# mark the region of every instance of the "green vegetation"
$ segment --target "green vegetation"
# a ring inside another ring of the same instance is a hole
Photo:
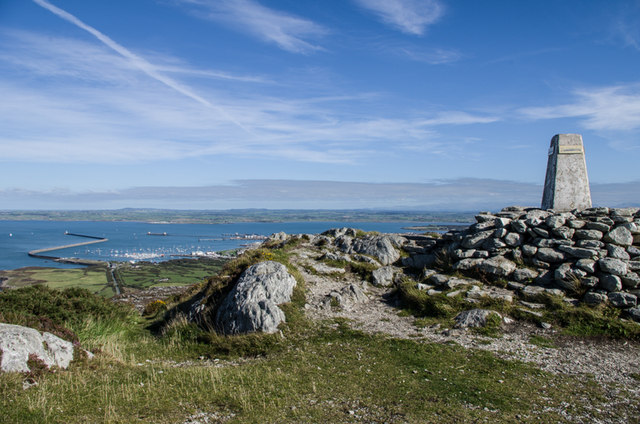
[[[72,287],[81,287],[86,289],[93,293],[108,297],[113,295],[113,289],[108,283],[104,267],[94,267],[67,269],[55,268],[29,267],[8,271],[0,271],[0,277],[5,277],[9,279],[6,284],[12,287],[23,287],[36,284],[45,284],[52,288],[62,289]]]
[[[529,342],[540,347],[547,348],[555,348],[557,347],[554,341],[549,338],[535,334],[531,336],[530,337]]]
[[[219,336],[184,322],[176,324],[162,336],[155,336],[146,329],[148,322],[122,308],[82,290],[73,289],[60,292],[41,287],[29,287],[0,294],[0,310],[4,313],[9,305],[16,316],[38,313],[51,317],[77,334],[81,344],[97,353],[94,359],[76,361],[68,371],[33,375],[38,384],[26,390],[22,386],[25,376],[18,374],[0,374],[0,403],[5,423],[63,422],[68,423],[103,422],[125,423],[134,422],[176,423],[200,412],[233,423],[272,422],[462,422],[487,421],[499,423],[518,422],[563,422],[562,410],[581,417],[587,408],[604,401],[605,391],[600,386],[542,372],[526,364],[498,359],[489,353],[468,350],[455,346],[434,344],[369,335],[350,329],[346,322],[338,320],[312,324],[300,314],[283,326],[283,335]],[[615,408],[607,412],[615,420],[616,414],[633,413]],[[31,304],[48,305],[36,311]],[[287,312],[300,306],[293,301]],[[592,417],[602,413],[589,409]]]
[[[210,276],[219,272],[228,259],[212,258],[200,258],[198,259],[178,259],[158,263],[140,262],[135,264],[125,263],[118,265],[115,275],[121,288],[142,289],[161,286],[178,286],[195,284]],[[11,287],[22,287],[41,284],[51,288],[61,289],[74,287],[83,288],[93,293],[109,298],[115,294],[111,274],[105,267],[94,266],[92,267],[71,269],[30,267],[7,271],[0,271],[0,277],[8,277],[7,285]]]
[[[124,322],[133,319],[132,310],[128,307],[115,304],[84,289],[78,288],[71,288],[63,290],[52,289],[42,285],[36,285],[0,292],[0,322],[27,326],[54,333],[68,340],[77,341],[77,337],[73,330],[83,326],[88,322]]]
[[[584,337],[596,337],[626,338],[640,341],[640,326],[633,322],[620,321],[620,310],[609,306],[603,306],[593,307],[582,304],[574,306],[566,302],[561,298],[547,294],[540,295],[538,301],[546,305],[541,317],[527,312],[521,306],[496,299],[486,298],[478,299],[477,303],[467,303],[461,295],[450,297],[443,293],[430,296],[425,291],[417,289],[415,282],[407,280],[398,287],[398,293],[409,313],[419,317],[427,317],[432,319],[431,323],[440,322],[451,326],[453,317],[463,310],[478,308],[490,309],[519,320],[540,324],[544,322],[552,324],[561,329],[564,335]]]
[[[220,271],[222,267],[228,260],[215,258],[200,258],[198,259],[179,259],[156,263],[146,262],[139,262],[134,264],[124,263],[118,266],[116,276],[121,286],[139,289],[144,289],[150,287],[165,286],[188,285],[196,283]]]
[[[465,349],[454,344],[434,344],[421,340],[402,340],[353,330],[344,318],[313,322],[304,317],[305,285],[300,273],[288,260],[297,241],[271,248],[255,249],[222,265],[220,271],[196,284],[183,297],[150,303],[142,317],[129,308],[77,288],[56,290],[40,285],[0,292],[0,322],[9,322],[52,331],[97,354],[94,359],[80,358],[66,371],[48,372],[42,369],[29,375],[0,373],[0,405],[3,423],[63,422],[68,423],[102,422],[123,423],[138,422],[177,423],[202,413],[211,422],[249,423],[276,422],[288,423],[309,422],[351,423],[356,422],[435,422],[550,423],[604,419],[613,422],[638,415],[638,406],[628,402],[611,409],[608,388],[591,380],[549,374],[525,363],[500,359],[488,352]],[[182,313],[192,295],[202,291],[208,296],[207,307],[212,314],[239,275],[249,266],[268,259],[285,264],[298,282],[290,304],[282,305],[288,321],[280,326],[281,333],[223,336],[204,326],[188,322]],[[415,288],[415,282],[406,279],[397,292],[408,308],[400,313],[417,315],[416,324],[423,326],[439,323],[450,326],[457,311],[471,307],[461,296],[429,295]],[[549,295],[542,300],[550,306],[542,319],[572,331],[600,328],[602,323],[621,322],[609,309],[591,309],[570,313],[563,324],[560,317],[573,307]],[[502,301],[485,299],[474,305],[517,316],[518,307]],[[551,348],[554,340],[532,335],[532,343]],[[501,322],[493,317],[485,335],[496,335]],[[147,272],[145,281],[155,284],[166,275]],[[368,275],[367,263],[348,271]],[[625,333],[621,327],[613,333],[634,338],[638,333]],[[23,390],[24,379],[38,384]]]
[[[476,212],[422,212],[400,211],[352,210],[278,210],[256,209],[230,210],[225,211],[205,210],[198,211],[188,210],[134,209],[121,209],[119,210],[59,211],[0,211],[0,220],[43,220],[66,221],[133,221],[179,223],[227,223],[250,222],[337,221],[384,222],[444,222],[471,223]]]

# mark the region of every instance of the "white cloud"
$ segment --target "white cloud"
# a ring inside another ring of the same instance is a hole
[[[585,128],[593,130],[632,130],[640,128],[640,84],[632,84],[586,89],[578,89],[573,92],[575,98],[574,102],[562,105],[543,107],[532,107],[520,109],[521,113],[526,117],[533,120],[573,117],[582,118],[582,124]]]
[[[153,64],[116,42],[106,35],[91,26],[86,24],[68,12],[53,5],[46,0],[32,0],[37,4],[63,19],[84,30],[92,35],[109,48],[128,60],[136,68],[157,81],[197,102],[216,111],[239,127],[246,131],[245,127],[234,117],[230,115],[227,111],[196,93],[189,87],[161,73]]]
[[[638,25],[640,18],[640,2],[625,2],[622,4],[615,4],[614,11],[616,8],[616,17],[612,20],[611,29],[612,37],[617,41],[621,41],[624,47],[630,47],[640,52],[640,29]]]
[[[323,36],[327,32],[325,28],[309,20],[263,6],[257,2],[250,0],[178,0],[182,3],[196,5],[202,7],[207,11],[206,18],[231,25],[241,31],[246,31],[266,42],[275,44],[282,49],[294,53],[305,53],[323,49],[319,46],[307,40]]]
[[[475,124],[490,123],[499,121],[501,118],[494,116],[485,116],[473,115],[466,112],[454,111],[447,111],[436,114],[435,117],[421,121],[422,125],[434,126],[437,125],[460,125]]]
[[[7,209],[57,209],[113,209],[119,207],[153,207],[183,209],[201,208],[206,209],[255,208],[288,209],[321,208],[332,209],[380,208],[390,210],[446,210],[457,211],[492,210],[497,211],[506,206],[514,205],[539,207],[543,186],[532,183],[502,180],[466,178],[434,181],[426,183],[369,183],[345,181],[281,180],[236,180],[226,184],[202,186],[184,186],[132,187],[119,190],[101,191],[72,191],[64,189],[40,190],[0,189],[0,203]],[[637,181],[624,183],[592,184],[591,189],[594,205],[614,207],[639,206],[640,186]]]
[[[444,8],[438,0],[354,0],[361,6],[371,11],[380,17],[382,21],[406,33],[416,35],[423,35],[429,25],[433,24],[441,17],[444,12]]]
[[[426,51],[405,47],[399,49],[399,53],[412,60],[417,62],[421,62],[433,65],[438,65],[452,63],[458,61],[462,56],[458,51],[438,48]]]
[[[436,129],[441,125],[463,125],[493,122],[497,118],[458,111],[449,111],[430,115],[421,113],[400,117],[360,113],[373,101],[380,101],[380,95],[353,93],[328,85],[315,97],[290,85],[277,96],[265,94],[280,83],[258,84],[251,78],[209,79],[191,75],[191,67],[177,59],[153,54],[156,69],[170,68],[177,77],[190,78],[189,85],[234,116],[241,116],[249,132],[244,131],[216,111],[142,72],[127,59],[102,44],[22,31],[2,31],[0,41],[0,90],[3,100],[0,105],[0,161],[115,163],[135,163],[229,154],[235,157],[267,157],[319,163],[354,163],[367,158],[404,150],[442,155],[444,142]],[[204,75],[215,74],[217,70],[199,69]],[[454,148],[455,142],[447,141],[448,150]]]

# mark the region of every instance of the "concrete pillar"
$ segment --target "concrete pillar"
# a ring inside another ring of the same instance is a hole
[[[582,136],[578,134],[558,134],[552,138],[550,147],[541,209],[552,209],[558,211],[569,211],[575,209],[584,209],[592,207]]]

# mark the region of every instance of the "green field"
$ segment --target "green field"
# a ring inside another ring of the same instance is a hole
[[[188,285],[196,283],[203,279],[219,272],[222,267],[228,260],[222,259],[199,258],[201,259],[179,259],[158,263],[142,262],[134,264],[125,263],[119,266],[116,275],[117,279],[121,286],[132,288],[141,289],[151,287]]]
[[[177,286],[194,284],[218,272],[227,261],[226,259],[217,259],[201,258],[199,259],[180,259],[158,263],[143,262],[135,264],[123,263],[119,266],[116,275],[120,288],[141,289],[162,286]],[[61,289],[73,287],[79,287],[104,297],[110,297],[115,295],[113,285],[108,279],[106,267],[93,267],[69,269],[54,268],[28,267],[15,270],[5,271],[0,271],[0,277],[8,278],[4,285],[15,288],[38,284],[43,284],[52,288]]]
[[[38,284],[44,284],[52,288],[61,289],[73,287],[81,287],[86,289],[93,293],[108,297],[113,295],[113,288],[108,284],[105,269],[101,267],[96,267],[68,269],[32,267],[28,267],[15,270],[5,271],[0,271],[0,277],[8,278],[5,284],[11,287],[21,287]]]

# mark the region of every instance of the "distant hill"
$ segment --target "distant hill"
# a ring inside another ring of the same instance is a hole
[[[363,209],[359,210],[279,210],[257,209],[217,210],[182,210],[160,209],[141,209],[128,208],[113,210],[24,210],[0,211],[0,220],[40,220],[63,221],[123,221],[185,223],[227,223],[250,222],[322,221],[375,222],[440,222],[465,223],[473,221],[473,217],[477,212],[392,211]]]

